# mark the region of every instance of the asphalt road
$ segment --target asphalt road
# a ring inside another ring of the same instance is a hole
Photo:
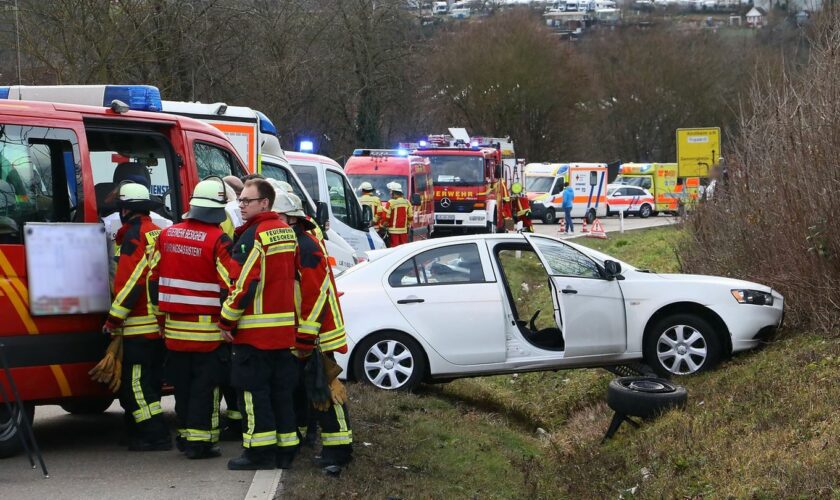
[[[139,453],[129,452],[118,444],[122,427],[122,411],[116,401],[105,414],[93,416],[76,416],[68,414],[58,406],[42,406],[36,408],[34,429],[51,477],[44,480],[39,469],[31,470],[24,455],[0,461],[0,496],[17,500],[72,499],[180,499],[191,498],[236,500],[246,498],[255,476],[253,472],[234,472],[226,470],[226,461],[240,453],[240,443],[222,442],[222,458],[197,461],[188,460],[176,451]],[[647,218],[629,217],[624,220],[625,231],[672,224],[677,220],[669,215]],[[174,429],[174,399],[170,396],[163,399],[165,415]],[[537,222],[534,227],[538,233],[556,236],[560,225],[547,225]],[[620,223],[618,216],[602,219],[607,233],[619,231]],[[253,486],[262,485],[259,475]],[[272,477],[267,477],[265,484],[271,485]],[[576,230],[580,229],[580,220],[576,220]]]
[[[254,472],[227,471],[226,461],[240,454],[240,443],[221,442],[223,455],[219,458],[204,460],[189,460],[175,450],[164,452],[129,452],[118,444],[122,427],[122,411],[116,401],[105,414],[92,416],[77,416],[68,414],[58,406],[36,406],[34,430],[50,475],[49,479],[44,479],[39,469],[32,470],[24,454],[12,458],[0,460],[0,497],[17,500],[72,499],[214,499],[238,500],[245,498],[254,477]],[[164,397],[163,404],[166,417],[174,429],[174,397]]]

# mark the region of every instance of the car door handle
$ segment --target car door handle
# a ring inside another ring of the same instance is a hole
[[[577,290],[569,288],[565,288],[567,289],[563,289],[562,292],[564,294],[577,294],[578,292]]]
[[[398,304],[422,303],[426,300],[420,298],[412,298],[410,299],[402,299],[397,301]]]

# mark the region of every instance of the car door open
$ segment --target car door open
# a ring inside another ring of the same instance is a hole
[[[539,257],[549,276],[555,303],[555,319],[562,327],[565,344],[565,358],[583,356],[595,356],[622,353],[626,351],[626,316],[623,296],[618,280],[608,280],[597,263],[581,252],[571,246],[556,240],[525,234],[526,238]]]

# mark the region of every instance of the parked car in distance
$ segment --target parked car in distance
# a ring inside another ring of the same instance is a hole
[[[424,381],[484,375],[617,365],[644,361],[662,375],[686,375],[709,369],[731,354],[753,348],[780,326],[783,315],[783,296],[765,285],[727,278],[676,274],[659,274],[637,268],[589,248],[541,235],[516,234],[483,234],[415,242],[392,249],[369,252],[370,261],[355,266],[337,278],[349,343],[349,353],[336,357],[344,369],[343,376],[369,383],[383,389],[411,389]]]
[[[655,200],[654,196],[647,190],[639,187],[619,185],[608,186],[607,197],[607,215],[614,215],[620,212],[637,215],[642,218],[646,218],[654,214]]]

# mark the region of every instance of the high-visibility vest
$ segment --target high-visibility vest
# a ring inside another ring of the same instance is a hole
[[[360,203],[364,206],[368,206],[371,208],[372,214],[373,219],[372,220],[375,226],[379,226],[381,221],[380,222],[380,217],[382,210],[382,203],[379,197],[368,194],[365,194],[359,198]]]
[[[413,212],[411,204],[403,197],[390,199],[386,206],[386,216],[388,231],[393,234],[406,234],[412,222],[413,216]]]

